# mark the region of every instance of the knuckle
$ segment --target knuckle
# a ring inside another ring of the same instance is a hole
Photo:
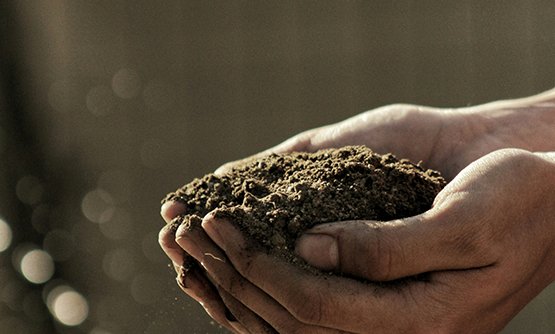
[[[425,109],[424,107],[412,104],[398,103],[394,103],[396,104],[392,104],[382,107],[387,111],[385,112],[394,113],[399,116],[408,118],[420,116]]]
[[[520,175],[523,173],[530,173],[530,170],[534,170],[541,158],[530,152],[522,149],[512,148],[504,148],[493,152],[488,156],[490,164],[495,166],[495,173],[500,177],[506,179],[511,179],[515,182],[519,182],[520,178],[515,178],[514,175]]]
[[[295,318],[301,322],[306,323],[313,324],[317,324],[321,320],[321,316],[318,308],[315,304],[309,305],[307,303],[303,303],[299,306],[297,306],[292,309],[292,313]]]
[[[291,296],[293,300],[291,310],[291,314],[300,322],[308,324],[319,324],[323,317],[323,310],[327,308],[327,304],[321,293],[320,293],[313,288],[307,287],[299,291],[294,292]]]
[[[372,236],[373,240],[369,243],[370,249],[368,253],[367,265],[369,277],[371,279],[379,281],[387,281],[392,279],[392,273],[395,257],[403,251],[388,234],[384,232],[381,227],[376,227]]]
[[[302,150],[313,151],[317,149],[317,147],[314,142],[314,139],[318,132],[315,128],[311,130],[308,130],[294,136],[291,141],[292,145],[291,144],[293,150]]]
[[[457,232],[453,234],[451,242],[457,254],[462,257],[465,257],[473,261],[473,265],[476,266],[488,265],[496,261],[499,257],[498,246],[498,241],[499,237],[489,228],[487,223],[479,223],[469,226],[466,225],[459,228]]]
[[[474,231],[467,231],[470,229],[462,228],[458,233],[454,233],[452,237],[452,244],[459,254],[464,255],[477,254],[481,253],[479,249],[480,247],[479,242],[477,242],[476,236]]]
[[[230,295],[235,296],[239,296],[241,295],[243,291],[245,286],[245,282],[244,279],[238,276],[233,276],[226,279],[220,280],[219,284],[221,284],[225,291],[227,291]]]
[[[455,258],[459,259],[461,263],[475,267],[479,266],[488,265],[498,260],[500,253],[500,246],[503,237],[496,228],[494,223],[492,227],[489,215],[478,215],[472,219],[468,219],[468,208],[464,202],[464,197],[453,196],[454,200],[452,199],[450,204],[443,207],[437,217],[438,221],[438,230],[441,230],[441,235],[439,248],[447,250]]]
[[[251,254],[243,250],[240,250],[235,253],[231,254],[227,254],[230,258],[236,270],[244,277],[248,278],[254,276],[256,261],[256,255]]]

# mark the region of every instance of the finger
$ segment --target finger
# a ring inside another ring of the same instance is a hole
[[[177,201],[168,201],[162,204],[160,213],[162,217],[166,223],[170,223],[174,218],[181,214],[185,213],[186,208],[184,204]]]
[[[212,299],[217,300],[219,297],[216,289],[206,277],[199,267],[186,269],[184,267],[174,264],[174,267],[177,274],[176,281],[181,290],[198,302],[205,302],[205,300]]]
[[[181,290],[196,301],[200,303],[210,317],[211,317],[221,325],[232,331],[234,328],[226,316],[227,311],[226,307],[216,289],[201,271],[199,267],[196,267],[189,270],[186,270],[182,267],[176,265],[177,276],[176,281]]]
[[[432,212],[426,214],[405,219],[387,222],[355,221],[324,224],[307,231],[297,242],[296,251],[304,260],[315,267],[376,281],[388,281],[433,271],[477,268],[492,265],[496,260],[496,255],[483,246],[479,232],[456,223],[459,219],[452,216],[456,213],[444,214]]]
[[[458,210],[432,210],[418,216],[388,222],[358,221],[341,222],[320,225],[306,232],[297,242],[296,253],[310,264],[321,269],[342,273],[374,281],[388,281],[433,271],[478,268],[491,265],[496,262],[497,256],[475,235],[482,235],[468,224],[459,224],[463,219],[459,216],[463,213]]]
[[[203,227],[207,233],[225,253],[237,271],[254,286],[275,300],[300,323],[358,333],[366,333],[370,327],[377,333],[399,332],[408,330],[415,321],[413,317],[418,311],[406,296],[397,289],[388,289],[347,278],[326,275],[318,276],[265,253],[256,251],[251,247],[247,247],[241,233],[227,221],[216,219],[212,216],[206,216],[203,222]],[[252,309],[257,307],[255,300],[256,295],[248,296],[249,292],[237,288],[241,283],[228,279],[222,268],[214,267],[207,270],[212,274],[219,271],[215,277],[222,276],[222,286],[233,295],[240,290],[241,300]],[[403,310],[404,317],[399,317],[399,310]],[[206,261],[211,264],[216,261]]]
[[[219,323],[230,330],[232,330],[225,317],[225,306],[221,300],[215,288],[200,270],[195,259],[185,253],[181,247],[175,241],[175,235],[177,224],[168,224],[162,228],[159,234],[159,242],[163,250],[172,261],[175,270],[177,274],[176,281],[181,290],[189,296],[201,304],[207,313]]]
[[[159,244],[164,252],[173,262],[178,264],[182,267],[185,263],[186,256],[182,248],[176,243],[175,238],[175,233],[178,227],[178,224],[168,224],[163,227],[160,231],[158,236],[158,240]]]
[[[188,229],[184,227],[180,227],[176,234],[176,239],[178,243],[185,251],[193,256],[207,271],[216,284],[242,303],[247,308],[266,322],[279,333],[337,333],[337,331],[319,327],[308,326],[295,318],[284,308],[276,301],[243,277],[235,270],[227,258],[225,253],[209,238],[203,230],[198,228]]]
[[[231,314],[231,317],[236,321],[230,321],[231,325],[240,324],[240,328],[237,325],[238,332],[241,327],[245,333],[278,333],[273,328],[235,298],[224,290],[220,288],[218,291],[224,303],[227,307]],[[230,319],[229,315],[227,319]]]
[[[514,170],[522,169],[524,174],[526,169],[512,162],[513,154],[521,154],[512,152],[500,152],[478,160],[467,167],[437,195],[432,209],[420,215],[388,222],[343,222],[320,225],[308,231],[297,243],[297,251],[308,263],[372,280],[385,281],[427,272],[447,270],[461,270],[486,267],[498,263],[504,256],[503,244],[507,241],[505,225],[517,218],[519,213],[516,209],[524,199],[519,197],[506,195],[521,186]],[[517,158],[520,165],[527,163]],[[501,220],[497,217],[512,217]]]
[[[225,255],[209,238],[202,229],[189,229],[183,225],[176,233],[176,239],[180,246],[194,257],[210,274],[213,279],[215,279],[218,285],[226,281],[230,282],[226,286],[230,284],[241,288],[241,290],[246,291],[245,296],[247,297],[240,300],[248,306],[252,306],[255,302],[261,304],[274,304],[269,306],[267,312],[276,315],[284,311],[279,309],[279,305],[270,301],[266,303],[262,302],[269,297],[253,286],[236,272],[231,266]]]

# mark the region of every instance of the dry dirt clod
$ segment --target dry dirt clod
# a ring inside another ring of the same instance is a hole
[[[423,168],[421,163],[416,164],[404,159],[399,160],[393,154],[378,155],[365,146],[348,146],[338,149],[329,149],[311,153],[296,152],[287,154],[272,154],[235,167],[223,177],[210,174],[194,180],[166,196],[162,202],[176,200],[186,205],[186,213],[178,220],[183,224],[188,224],[191,228],[201,223],[199,218],[214,210],[216,217],[227,218],[241,228],[253,245],[275,255],[289,259],[294,263],[302,263],[292,252],[296,239],[306,230],[318,224],[330,222],[352,220],[372,220],[385,221],[417,215],[429,209],[436,195],[447,184],[439,172]]]

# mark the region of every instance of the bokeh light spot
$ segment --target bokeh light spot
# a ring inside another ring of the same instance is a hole
[[[12,230],[9,224],[4,220],[0,218],[0,252],[2,252],[6,250],[10,247],[12,240],[13,237]]]
[[[54,273],[54,265],[52,257],[46,252],[42,250],[35,249],[29,251],[22,257],[20,267],[21,272],[26,279],[31,282],[37,284],[41,284],[47,282],[51,278]]]
[[[99,223],[104,223],[110,220],[112,216],[115,209],[114,206],[114,201],[111,195],[107,192],[101,189],[95,189],[86,194],[83,199],[81,204],[81,208],[84,216],[92,222]]]
[[[61,323],[67,326],[77,326],[87,319],[89,312],[89,308],[88,303],[84,296],[69,287],[64,285],[55,288],[47,295],[47,306],[54,317]]]
[[[107,86],[99,85],[91,88],[86,97],[86,105],[88,110],[92,113],[97,116],[102,116],[107,115],[111,113],[115,107],[116,101],[111,89]]]
[[[125,99],[129,99],[135,97],[139,94],[141,87],[141,81],[139,76],[137,72],[131,69],[122,68],[113,76],[112,81],[112,88],[115,94],[119,97]]]

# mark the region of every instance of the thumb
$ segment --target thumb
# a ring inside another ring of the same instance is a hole
[[[296,253],[311,265],[323,270],[336,272],[374,281],[387,281],[433,271],[448,270],[458,270],[483,267],[492,264],[495,260],[479,242],[480,238],[474,238],[475,232],[457,221],[457,215],[439,214],[431,210],[421,215],[387,222],[365,221],[348,221],[318,225],[301,236],[297,241]]]

